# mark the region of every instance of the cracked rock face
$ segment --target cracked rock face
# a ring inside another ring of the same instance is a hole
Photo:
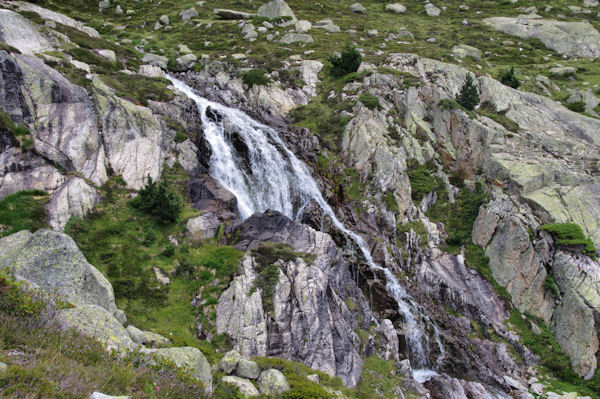
[[[361,318],[365,324],[371,320],[368,304],[350,276],[348,267],[330,236],[303,225],[297,224],[277,212],[268,212],[264,214],[256,213],[242,224],[237,247],[246,250],[255,248],[262,242],[274,242],[288,244],[296,251],[315,255],[315,261],[308,263],[301,258],[286,262],[281,261],[272,266],[279,269],[279,276],[272,297],[273,309],[264,310],[260,289],[252,290],[256,277],[257,262],[249,252],[242,261],[243,273],[235,278],[229,288],[221,295],[217,308],[217,333],[227,333],[243,356],[260,355],[277,356],[301,362],[334,376],[339,376],[346,385],[353,386],[358,382],[362,368],[362,361],[359,354],[360,340],[355,332],[358,327],[356,309],[364,313]],[[352,311],[347,307],[353,302]]]

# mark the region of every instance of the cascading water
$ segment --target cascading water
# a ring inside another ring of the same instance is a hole
[[[386,274],[388,292],[396,299],[400,311],[405,319],[405,334],[409,348],[411,363],[415,369],[415,378],[426,380],[436,374],[433,370],[428,370],[427,347],[428,340],[421,320],[429,320],[418,309],[410,296],[390,271],[376,264],[365,241],[359,235],[348,229],[340,222],[331,208],[322,195],[315,181],[306,167],[285,145],[274,130],[254,120],[241,111],[208,100],[198,95],[189,86],[173,77],[169,77],[175,87],[197,103],[202,119],[205,138],[211,146],[210,173],[222,185],[229,190],[237,197],[240,216],[245,220],[255,212],[261,212],[269,209],[276,210],[296,220],[310,200],[314,200],[331,219],[337,228],[352,238],[358,245],[372,270],[381,270]],[[232,133],[237,134],[247,148],[247,157],[238,154],[232,142]],[[435,326],[432,322],[434,335],[442,357],[444,352]],[[206,112],[210,108],[215,115],[211,117]],[[232,128],[226,130],[226,124]]]

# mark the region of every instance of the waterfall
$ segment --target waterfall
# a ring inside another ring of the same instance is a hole
[[[316,201],[325,214],[329,216],[336,227],[355,241],[372,270],[381,270],[386,274],[388,292],[397,300],[398,308],[405,320],[405,334],[408,344],[411,363],[416,369],[416,375],[430,378],[436,373],[428,369],[427,348],[428,340],[422,320],[430,320],[420,312],[410,296],[391,271],[376,264],[373,260],[369,249],[362,237],[347,228],[340,222],[331,208],[324,198],[306,166],[288,149],[275,130],[254,120],[243,112],[206,99],[196,94],[194,90],[181,81],[169,76],[174,86],[180,91],[196,102],[202,118],[205,138],[211,146],[210,173],[222,185],[229,190],[237,197],[240,216],[245,219],[257,212],[263,212],[269,209],[278,211],[296,221],[310,200]],[[232,134],[236,134],[248,149],[247,159],[236,152]],[[443,358],[443,350],[435,324],[430,323],[433,327],[436,342]],[[210,112],[218,114],[210,118]]]

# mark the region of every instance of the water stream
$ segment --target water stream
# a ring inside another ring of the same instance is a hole
[[[434,330],[434,340],[441,354],[437,364],[445,354],[435,326],[427,317],[420,312],[413,300],[391,271],[376,264],[373,260],[366,242],[359,235],[348,229],[340,222],[331,208],[324,198],[306,166],[290,151],[279,137],[276,131],[254,120],[243,112],[208,100],[200,96],[190,87],[173,77],[169,77],[175,87],[197,103],[202,119],[205,138],[211,146],[210,174],[237,197],[240,216],[245,219],[257,212],[263,212],[269,209],[279,211],[295,221],[310,200],[314,200],[331,219],[336,227],[356,242],[372,270],[381,270],[386,274],[388,292],[397,300],[399,310],[405,319],[405,333],[411,364],[415,370],[415,378],[426,380],[436,375],[428,359],[429,339],[425,329],[424,321],[430,323]],[[247,155],[238,153],[234,140],[241,141],[247,148]]]

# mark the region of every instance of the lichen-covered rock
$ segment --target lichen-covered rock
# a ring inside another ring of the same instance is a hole
[[[84,179],[76,177],[71,179],[65,184],[59,187],[53,194],[46,208],[49,216],[49,225],[56,230],[61,230],[64,228],[71,216],[82,218],[88,214],[101,199],[98,191],[94,188],[86,183]]]
[[[268,395],[280,395],[291,389],[285,377],[279,370],[273,369],[269,369],[262,372],[259,377],[258,384],[260,391],[260,393]]]
[[[241,358],[237,365],[236,372],[235,372],[237,376],[250,379],[257,379],[260,373],[260,369],[257,363],[253,361]]]
[[[196,348],[192,347],[175,347],[177,348],[147,349],[142,352],[149,354],[168,360],[178,367],[190,372],[192,377],[204,384],[204,390],[208,393],[212,391],[212,371],[209,363],[203,353]]]
[[[116,95],[99,77],[95,76],[93,80],[93,93],[97,107],[98,118],[102,127],[107,160],[116,174],[121,174],[129,187],[136,189],[141,188],[146,181],[147,175],[156,181],[160,176],[166,154],[165,139],[165,131],[162,120],[149,109],[135,104]]]
[[[252,291],[256,274],[254,270],[254,260],[246,255],[241,261],[241,274],[235,277],[229,287],[220,295],[216,311],[216,329],[218,334],[226,333],[233,340],[235,349],[245,357],[254,356],[267,356],[267,332],[266,317],[264,313],[260,291],[256,290]]]
[[[538,39],[548,47],[555,50],[560,53],[572,56],[589,57],[596,57],[600,56],[600,35],[588,21],[572,22],[537,19],[530,20],[524,19],[501,17],[494,17],[492,18],[485,18],[483,22],[505,33],[525,39],[534,38]]]
[[[166,347],[170,346],[170,341],[165,337],[159,334],[149,331],[143,331],[139,329],[132,325],[128,325],[126,329],[130,337],[136,344],[143,345],[148,347],[157,348]]]
[[[186,225],[187,235],[192,241],[198,242],[204,239],[215,237],[218,231],[220,224],[218,219],[214,212],[207,212],[195,218],[189,219]]]
[[[288,5],[284,0],[273,0],[265,4],[260,7],[257,12],[258,16],[265,17],[271,19],[275,19],[283,17],[289,17],[292,21],[296,21],[297,19],[294,13]]]
[[[0,40],[17,49],[24,54],[31,54],[54,50],[50,43],[38,30],[31,22],[18,13],[5,9],[0,9]]]
[[[105,309],[99,306],[88,304],[76,308],[60,310],[57,315],[57,319],[61,328],[73,328],[85,335],[92,337],[105,345],[108,349],[131,350],[135,349],[136,345],[131,339],[125,328],[121,324],[118,320]]]
[[[241,394],[245,397],[249,397],[258,396],[259,392],[258,390],[251,381],[247,379],[234,376],[226,376],[222,378],[222,382],[230,384],[236,386]]]
[[[235,370],[241,358],[240,353],[236,350],[231,350],[224,355],[219,364],[220,369],[227,374],[229,374],[234,370]]]
[[[0,240],[0,248],[7,246],[9,255],[0,258],[4,266],[11,270],[17,278],[34,284],[52,294],[56,293],[64,300],[77,306],[90,305],[96,305],[106,309],[110,314],[120,317],[115,304],[112,286],[108,281],[96,268],[89,264],[71,237],[62,233],[42,228],[33,234],[23,233],[16,233],[16,237],[9,236]]]
[[[579,296],[571,290],[568,290],[562,298],[560,305],[556,308],[554,319],[555,326],[554,327],[555,336],[561,347],[569,357],[574,371],[585,378],[591,378],[597,366],[597,360],[595,354],[599,347],[598,339],[594,322],[594,314],[585,304]]]

